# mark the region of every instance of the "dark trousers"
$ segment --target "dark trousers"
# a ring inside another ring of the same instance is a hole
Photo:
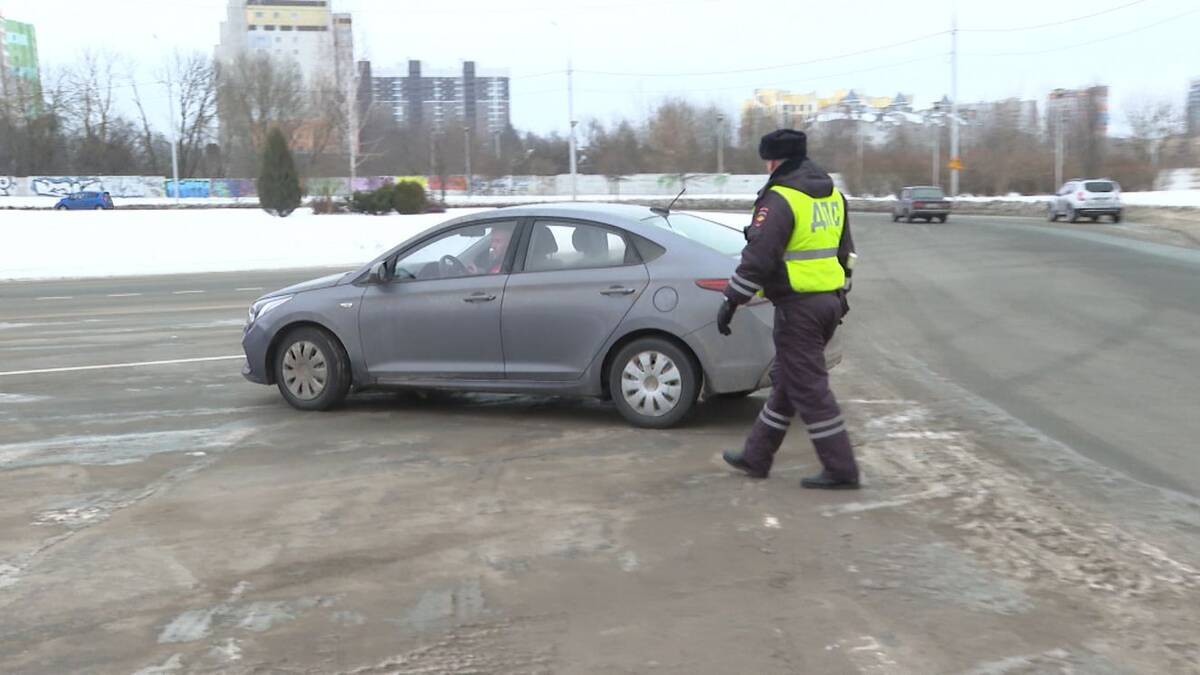
[[[772,372],[773,389],[767,403],[756,420],[744,446],[744,459],[756,468],[768,471],[794,417],[798,416],[805,426],[825,472],[833,478],[841,480],[858,480],[858,469],[842,415],[836,400],[829,387],[824,348],[833,335],[843,314],[842,300],[834,292],[809,296],[776,306],[774,321],[774,340],[776,356]]]

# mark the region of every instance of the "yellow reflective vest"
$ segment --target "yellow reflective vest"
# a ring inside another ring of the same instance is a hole
[[[785,199],[791,209],[795,222],[784,256],[789,282],[794,291],[802,293],[826,292],[841,289],[845,284],[845,271],[837,258],[845,221],[845,203],[841,194],[836,188],[828,197],[816,198],[792,188],[777,185],[770,188]]]

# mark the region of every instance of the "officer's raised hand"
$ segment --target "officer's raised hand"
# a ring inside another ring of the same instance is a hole
[[[725,336],[731,335],[731,329],[730,325],[735,312],[738,306],[726,298],[720,306],[717,317],[717,326],[720,333]]]

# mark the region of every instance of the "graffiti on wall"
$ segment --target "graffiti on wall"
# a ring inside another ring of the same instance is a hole
[[[7,176],[0,176],[0,196],[13,196],[16,191],[15,179]]]
[[[253,180],[245,179],[213,179],[211,182],[210,194],[214,197],[225,198],[238,198],[253,197],[257,195],[256,186]]]
[[[35,196],[62,197],[81,191],[104,191],[102,179],[95,177],[30,177],[30,189]]]
[[[184,198],[207,198],[211,196],[211,181],[208,179],[182,179],[179,183],[179,197]],[[175,197],[175,189],[173,180],[167,180],[165,183],[165,194],[169,197]]]
[[[160,198],[165,196],[164,181],[161,177],[143,176],[106,176],[99,178],[105,191],[109,192],[112,197],[131,198]]]

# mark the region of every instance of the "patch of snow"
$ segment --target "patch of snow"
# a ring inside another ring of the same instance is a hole
[[[287,218],[277,218],[256,209],[191,209],[187,210],[143,210],[96,212],[12,211],[4,213],[5,243],[0,249],[0,279],[44,279],[215,272],[320,267],[355,268],[388,249],[440,223],[478,210],[457,209],[449,213],[402,216],[332,215],[319,217],[304,209]]]

